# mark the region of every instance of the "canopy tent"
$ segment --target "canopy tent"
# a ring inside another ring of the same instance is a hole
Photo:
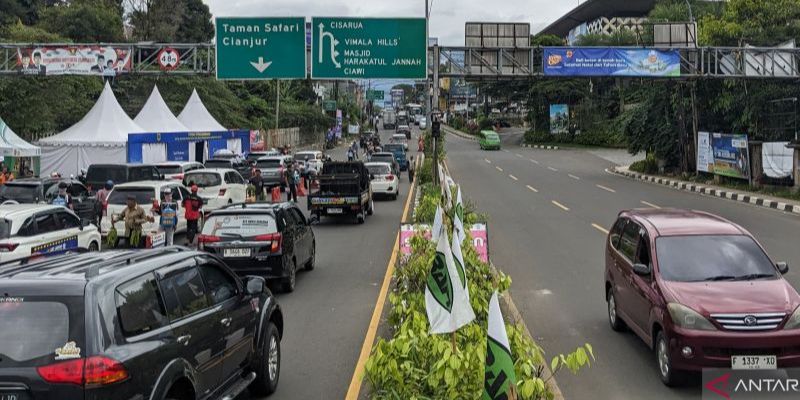
[[[190,130],[175,117],[161,96],[157,86],[154,86],[150,96],[138,115],[134,118],[134,122],[145,130],[140,132],[158,132],[162,133],[173,132],[186,132]]]
[[[193,90],[191,97],[187,102],[183,110],[178,116],[178,120],[184,124],[190,132],[212,132],[225,131],[226,129],[212,116],[204,105],[196,90]]]
[[[126,148],[128,133],[145,131],[129,117],[118,103],[109,84],[107,83],[94,106],[81,120],[61,133],[38,140],[42,150],[42,170],[46,173],[57,171],[64,175],[71,174],[78,174],[81,169],[86,169],[91,163],[124,163],[126,159]]]
[[[8,125],[0,118],[0,157],[2,162],[17,176],[27,176],[30,174],[38,174],[40,166],[40,162],[41,148],[31,144],[22,139],[14,133]]]

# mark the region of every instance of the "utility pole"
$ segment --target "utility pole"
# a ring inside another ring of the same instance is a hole
[[[276,132],[279,128],[279,119],[280,113],[279,115],[280,107],[280,80],[276,80],[276,94],[277,99],[276,106],[276,111],[275,126]]]

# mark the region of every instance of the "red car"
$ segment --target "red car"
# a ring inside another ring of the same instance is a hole
[[[699,371],[704,368],[765,369],[800,367],[800,295],[782,276],[789,271],[786,263],[774,263],[753,236],[741,227],[727,220],[704,212],[681,210],[634,210],[621,212],[606,242],[605,291],[610,326],[618,332],[628,327],[653,349],[662,381],[669,386],[682,383],[685,371]]]

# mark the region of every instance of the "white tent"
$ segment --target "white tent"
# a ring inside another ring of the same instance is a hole
[[[209,112],[204,105],[196,90],[193,90],[192,94],[181,113],[179,114],[178,119],[181,122],[192,132],[213,132],[224,131],[227,129],[219,123]]]
[[[134,122],[144,129],[144,132],[156,132],[160,133],[175,132],[186,132],[190,130],[174,116],[160,94],[157,86],[154,86],[150,96],[140,112],[134,119]]]
[[[0,118],[0,154],[4,157],[38,157],[41,153],[40,147],[31,144],[22,139],[14,133],[8,125]]]
[[[117,101],[108,83],[107,83],[97,102],[87,114],[77,123],[61,133],[41,139],[38,144],[42,147],[41,170],[43,175],[56,171],[64,175],[74,174],[94,163],[125,163],[127,159],[126,148],[128,133],[145,131],[125,113]]]

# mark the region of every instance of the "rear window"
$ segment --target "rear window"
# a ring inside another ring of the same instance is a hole
[[[777,270],[762,249],[749,236],[735,235],[718,235],[714,236],[689,236],[661,237],[656,240],[656,248],[660,273],[665,280],[681,282],[697,282],[719,280],[744,280],[777,278]]]
[[[276,159],[272,160],[262,160],[257,162],[256,164],[257,168],[269,169],[273,169],[278,168],[281,166],[281,160]]]
[[[1,297],[0,302],[0,320],[2,324],[0,331],[0,365],[5,365],[7,360],[12,363],[29,364],[34,360],[41,359],[34,363],[38,365],[50,363],[56,360],[56,349],[67,347],[68,342],[75,342],[76,347],[83,347],[83,331],[80,323],[70,324],[70,310],[65,302],[54,299],[38,299],[25,297]],[[82,316],[76,316],[73,320],[82,322]],[[76,310],[81,308],[75,305]]]
[[[155,188],[143,188],[128,187],[124,188],[114,188],[109,196],[108,203],[116,205],[126,205],[128,196],[133,196],[138,204],[146,204],[151,203],[155,197]]]
[[[387,151],[389,151],[395,153],[404,153],[405,149],[403,145],[401,144],[386,144],[383,148]]]
[[[241,238],[247,238],[277,232],[276,222],[273,216],[268,214],[241,214],[237,215],[212,215],[205,221],[202,234],[213,236]]]
[[[38,185],[20,184],[7,183],[0,190],[0,199],[4,200],[14,200],[21,203],[33,203],[39,200],[45,200],[37,198],[39,192]]]
[[[179,174],[183,172],[182,167],[179,165],[160,165],[159,164],[158,169],[162,174]]]
[[[222,184],[222,180],[220,174],[207,172],[203,173],[192,173],[185,175],[184,180],[184,185],[189,186],[193,183],[202,188],[206,187],[219,186]]]
[[[294,160],[299,161],[303,161],[307,159],[310,160],[314,160],[316,156],[312,153],[298,153],[294,155]]]
[[[231,168],[233,164],[228,160],[210,160],[205,162],[205,164],[204,164],[206,168],[222,168],[224,169]]]
[[[387,165],[371,165],[367,166],[367,170],[368,169],[370,174],[375,175],[387,175],[391,173],[390,167]]]
[[[124,183],[128,182],[127,170],[127,166],[90,166],[87,173],[87,182],[105,182],[109,180],[113,181],[116,184]]]
[[[392,163],[394,162],[394,158],[393,156],[385,155],[375,155],[371,157],[371,161]]]

